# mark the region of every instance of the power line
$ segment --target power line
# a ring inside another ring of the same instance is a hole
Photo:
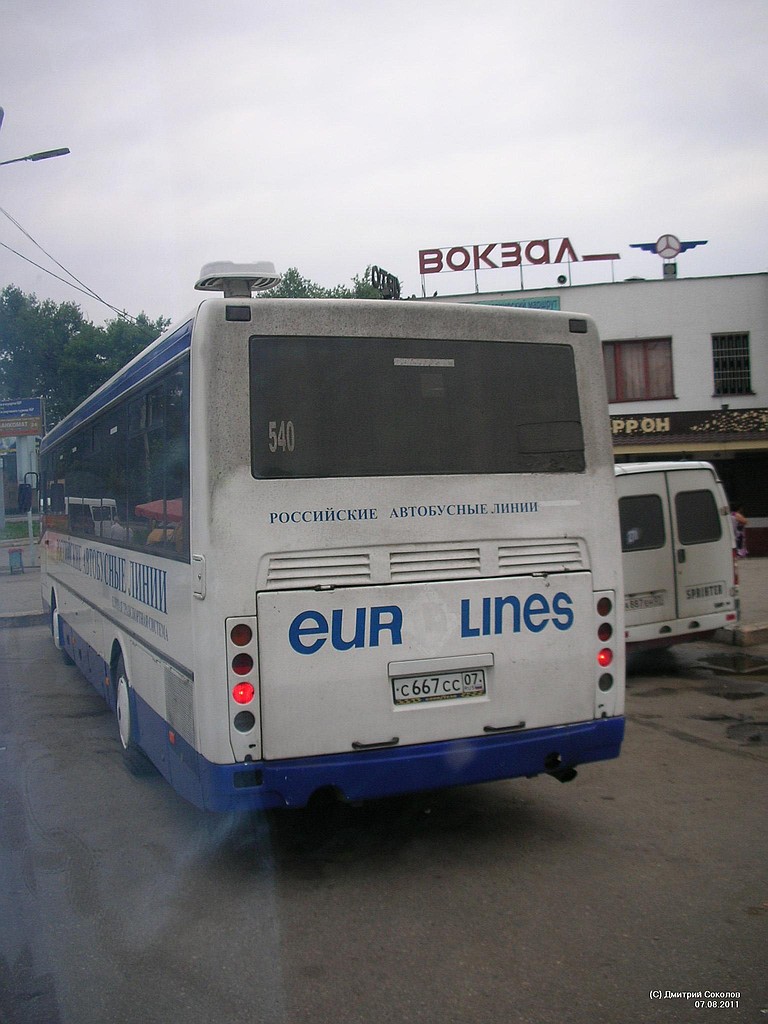
[[[90,298],[97,298],[99,301],[104,302],[86,288],[82,288],[75,285],[71,282],[49,270],[5,243],[0,242],[0,247],[5,249],[56,279],[66,284],[73,289],[82,293]],[[133,320],[131,316],[105,302],[108,307],[121,316],[125,316]]]
[[[0,212],[30,241],[48,258],[77,284],[60,276],[4,243],[0,242],[1,246],[27,262],[65,284],[105,305],[119,316],[135,324],[135,318],[126,312],[117,308],[105,300],[64,266],[38,242],[31,235],[9,212],[0,207]]]

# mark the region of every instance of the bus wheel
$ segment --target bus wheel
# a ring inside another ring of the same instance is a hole
[[[136,727],[133,711],[134,706],[124,661],[122,654],[118,658],[114,674],[116,697],[116,714],[120,741],[125,762],[132,771],[146,769],[149,762],[139,747],[136,741]]]
[[[70,665],[74,663],[61,641],[61,628],[56,603],[55,595],[52,591],[51,598],[50,628],[54,645],[60,652],[64,663]]]

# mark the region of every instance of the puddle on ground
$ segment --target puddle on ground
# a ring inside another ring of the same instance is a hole
[[[737,740],[750,745],[764,744],[768,743],[768,722],[743,722],[731,725],[726,730],[726,734],[729,738]]]
[[[722,673],[736,675],[754,674],[758,673],[765,674],[768,680],[768,661],[765,657],[748,654],[740,651],[712,654],[698,660],[699,665],[710,669],[716,673]]]
[[[768,695],[768,682],[737,679],[720,679],[713,685],[699,689],[702,693],[732,701],[757,699]]]
[[[745,721],[744,717],[732,715],[715,713],[711,714],[694,715],[688,716],[693,720],[711,722],[735,722],[742,723]]]
[[[632,696],[641,697],[654,697],[665,696],[677,693],[679,691],[674,688],[670,687],[658,687],[653,689],[636,692]]]

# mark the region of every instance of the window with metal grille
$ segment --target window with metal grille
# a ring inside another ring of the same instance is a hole
[[[714,395],[739,395],[752,393],[750,369],[749,333],[712,334],[714,389]]]
[[[609,402],[663,399],[674,397],[671,338],[655,338],[627,341],[607,341],[602,345]]]

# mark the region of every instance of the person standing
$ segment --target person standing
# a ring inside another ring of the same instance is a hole
[[[735,546],[738,557],[746,557],[748,553],[746,545],[746,528],[748,524],[748,520],[743,513],[743,507],[739,505],[734,508],[731,514],[733,522],[735,538]]]

